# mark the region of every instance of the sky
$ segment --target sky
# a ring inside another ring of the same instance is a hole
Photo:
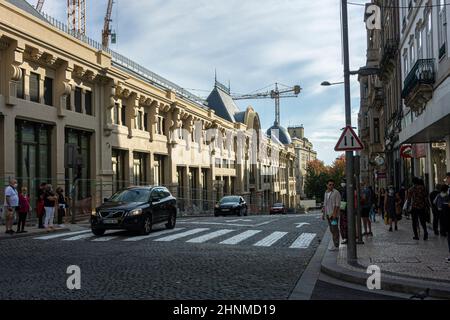
[[[281,124],[286,127],[290,125],[304,125],[306,137],[312,142],[320,160],[329,165],[340,155],[333,150],[345,124],[344,107],[344,87],[340,85],[325,87],[319,86],[322,81],[338,82],[343,80],[343,70],[341,49],[340,4],[339,0],[171,0],[115,0],[111,27],[117,34],[117,44],[112,44],[111,48],[197,95],[206,98],[213,87],[215,69],[219,81],[226,84],[230,82],[232,94],[252,93],[277,82],[289,86],[300,85],[303,89],[298,98],[281,99]],[[366,64],[366,34],[364,22],[364,7],[349,5],[349,24],[350,66],[353,71]],[[108,0],[87,0],[87,32],[89,37],[101,42],[101,33]],[[250,105],[259,113],[263,129],[269,128],[274,123],[274,100],[240,100],[236,102],[242,111]],[[62,21],[66,22],[66,0],[45,0],[43,11]],[[359,86],[357,77],[351,79],[352,111],[352,124],[357,127],[357,115],[359,107]],[[38,1],[28,0],[33,5]],[[354,0],[360,4],[365,1]]]

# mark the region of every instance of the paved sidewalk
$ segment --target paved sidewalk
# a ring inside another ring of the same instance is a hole
[[[357,246],[358,258],[358,266],[347,265],[346,258],[347,249],[345,245],[341,245],[339,252],[327,252],[322,262],[322,271],[329,275],[342,280],[356,283],[365,284],[368,276],[366,270],[369,265],[377,265],[382,270],[382,289],[413,294],[429,288],[431,296],[450,299],[450,264],[445,261],[449,255],[446,237],[435,236],[433,231],[429,229],[429,240],[423,241],[423,234],[420,241],[413,240],[411,221],[404,218],[399,222],[399,231],[388,232],[388,227],[378,217],[377,222],[372,224],[373,237],[364,237],[365,244]]]
[[[20,238],[34,236],[49,233],[44,229],[39,229],[36,224],[27,224],[25,227],[26,233],[22,233],[6,234],[5,231],[6,230],[4,225],[0,225],[0,241],[4,240]],[[76,231],[90,227],[88,220],[81,220],[74,224],[66,224],[62,227],[58,227],[58,226],[54,224],[55,230],[51,232]],[[17,231],[17,225],[14,225],[12,230]]]

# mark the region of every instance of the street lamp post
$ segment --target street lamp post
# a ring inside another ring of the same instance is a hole
[[[354,166],[353,151],[346,151],[346,170],[347,204],[348,226],[347,258],[348,264],[355,264],[357,261],[356,234],[355,226],[354,203]],[[348,29],[348,19],[347,0],[341,0],[342,8],[342,36],[343,44],[344,76],[345,98],[345,112],[346,126],[352,127],[351,118],[351,107],[350,84],[349,48]]]

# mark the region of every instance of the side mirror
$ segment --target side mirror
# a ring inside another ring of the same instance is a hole
[[[160,201],[161,199],[157,197],[155,197],[153,198],[152,196],[151,201],[153,203],[161,202]]]

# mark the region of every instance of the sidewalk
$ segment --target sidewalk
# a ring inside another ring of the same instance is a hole
[[[364,237],[365,244],[357,246],[358,266],[348,266],[346,259],[347,249],[345,245],[341,245],[339,252],[327,252],[324,257],[321,268],[324,273],[335,278],[346,281],[365,285],[369,275],[366,271],[368,266],[375,265],[381,269],[381,281],[382,289],[392,291],[415,294],[428,288],[432,297],[450,299],[450,264],[445,261],[449,255],[446,237],[435,236],[433,231],[429,229],[429,240],[424,242],[422,234],[419,241],[413,240],[411,221],[404,218],[399,222],[399,231],[388,232],[388,227],[377,215],[377,222],[372,224],[373,237]]]
[[[20,234],[15,233],[11,235],[5,233],[5,225],[0,225],[0,241],[4,240],[21,238],[35,236],[49,233],[44,229],[39,229],[36,224],[31,223],[25,226],[26,233],[18,233]],[[64,227],[59,227],[55,224],[54,226],[56,230],[50,233],[69,231],[78,231],[90,227],[89,221],[84,219],[79,221],[75,224],[65,224]],[[14,225],[12,230],[17,231],[17,225]]]

